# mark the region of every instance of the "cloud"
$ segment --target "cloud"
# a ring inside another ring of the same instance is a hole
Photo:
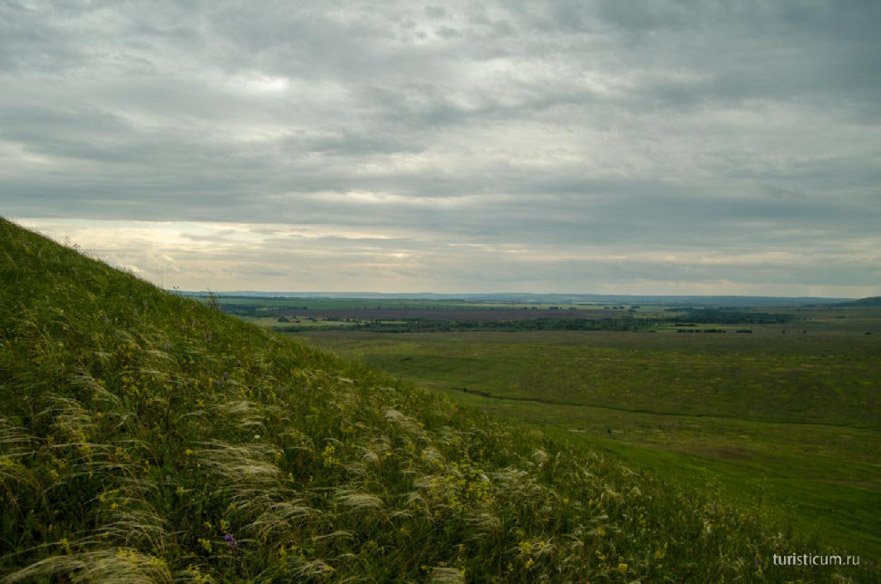
[[[623,2],[550,1],[522,4],[305,2],[290,6],[241,2],[152,4],[7,2],[0,9],[0,212],[53,232],[86,233],[73,218],[103,227],[150,221],[115,237],[132,242],[113,256],[154,275],[161,267],[137,250],[150,249],[187,264],[185,287],[232,288],[250,278],[249,288],[652,291],[651,285],[680,290],[772,290],[794,294],[820,289],[836,295],[869,293],[881,259],[865,251],[878,244],[881,98],[881,7],[875,2]],[[807,257],[808,264],[785,272],[749,263],[684,266],[727,250],[744,257]],[[212,227],[193,231],[196,225],[235,225],[235,233],[272,229],[286,236],[237,239]],[[643,259],[649,251],[687,260],[676,263]],[[370,243],[338,235],[366,233]],[[575,250],[595,259],[570,260]]]

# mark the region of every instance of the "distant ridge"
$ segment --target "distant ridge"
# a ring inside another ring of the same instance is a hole
[[[278,298],[380,299],[399,300],[405,299],[422,300],[458,300],[476,302],[503,302],[576,304],[580,303],[599,304],[611,303],[622,304],[654,304],[676,306],[796,306],[826,304],[837,304],[854,301],[846,298],[806,297],[743,296],[659,295],[622,295],[567,293],[429,293],[324,292],[262,291],[226,291],[220,292],[198,291],[175,291],[182,296],[203,296],[209,294],[225,297]]]
[[[856,300],[844,302],[839,303],[840,306],[868,307],[875,306],[881,306],[881,296],[876,296],[874,297],[869,297],[863,298]]]

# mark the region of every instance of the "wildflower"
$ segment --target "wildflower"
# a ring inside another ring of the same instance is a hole
[[[226,542],[229,548],[235,548],[237,545],[236,539],[232,533],[229,533],[225,534],[224,539]]]

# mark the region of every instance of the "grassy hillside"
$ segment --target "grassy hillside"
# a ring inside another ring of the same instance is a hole
[[[732,512],[709,494],[680,491],[601,456],[552,440],[526,426],[503,425],[360,365],[346,362],[155,288],[0,219],[0,581],[71,582],[269,581],[340,582],[755,582],[871,580],[869,572],[847,568],[789,568],[772,566],[772,554],[813,553],[823,548],[765,527],[761,514]]]

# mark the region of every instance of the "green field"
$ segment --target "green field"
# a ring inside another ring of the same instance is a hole
[[[532,422],[570,440],[613,451],[672,480],[696,486],[715,483],[727,498],[746,508],[759,506],[800,531],[818,534],[843,550],[857,550],[865,557],[881,557],[881,361],[880,311],[875,309],[809,311],[795,324],[755,327],[752,334],[685,335],[673,333],[559,332],[381,334],[351,331],[304,333],[300,338],[420,383],[467,405],[510,418]]]

